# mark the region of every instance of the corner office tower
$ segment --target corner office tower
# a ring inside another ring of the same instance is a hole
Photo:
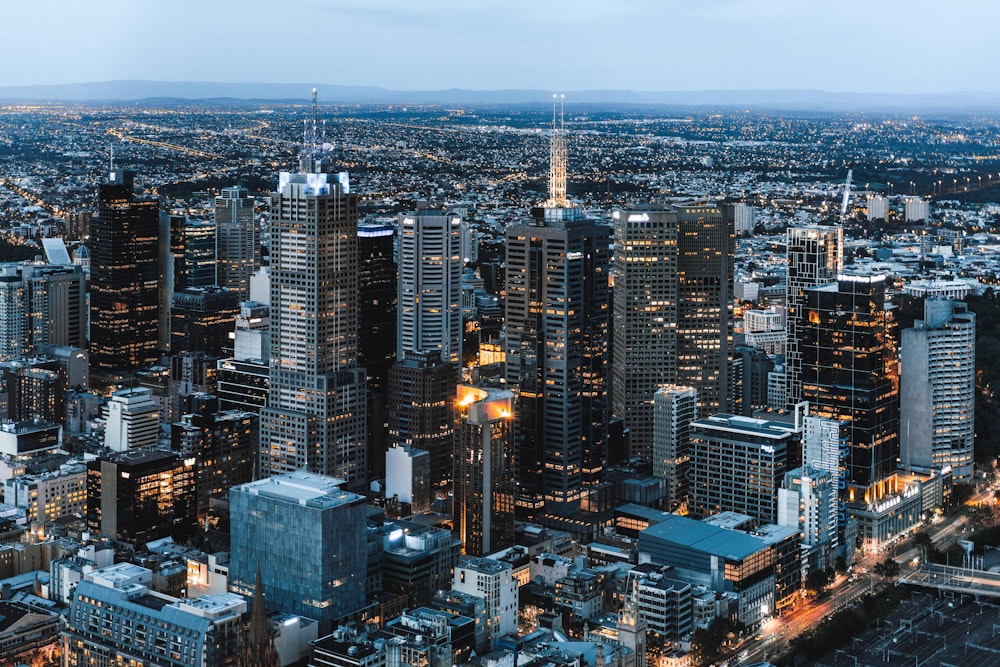
[[[358,366],[357,315],[358,268],[356,199],[350,192],[348,173],[331,174],[323,172],[315,149],[304,149],[298,173],[281,172],[277,190],[270,195],[271,261],[271,320],[270,387],[267,406],[261,410],[260,477],[302,470],[342,478],[353,488],[364,484],[366,473],[366,375]]]

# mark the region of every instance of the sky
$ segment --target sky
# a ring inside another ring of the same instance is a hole
[[[959,91],[998,92],[1000,2],[991,0],[395,0],[0,0],[0,86],[91,82],[123,79],[369,85],[401,90],[496,89],[681,91],[698,90],[798,89],[859,92],[932,93]]]

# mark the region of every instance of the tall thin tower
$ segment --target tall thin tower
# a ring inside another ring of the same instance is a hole
[[[250,280],[255,268],[259,263],[259,233],[254,214],[254,200],[250,197],[246,188],[237,186],[222,189],[220,196],[215,198],[214,211],[216,230],[217,284],[239,293],[239,301],[248,301],[250,297]]]
[[[565,159],[559,164],[558,142],[554,142],[550,198],[544,207],[533,209],[531,221],[507,227],[506,380],[517,396],[516,445],[518,468],[518,508],[521,515],[569,516],[584,505],[590,491],[602,481],[607,454],[607,399],[610,244],[610,230],[605,226],[583,218],[581,209],[565,205],[565,189],[560,187],[558,173],[565,174]]]
[[[547,208],[568,208],[566,177],[567,171],[567,151],[565,134],[564,111],[564,101],[565,95],[559,95],[558,99],[560,103],[559,124],[557,125],[556,107],[557,95],[553,94],[553,105],[552,128],[550,136],[549,200],[545,203]]]
[[[345,479],[350,487],[363,484],[366,476],[366,379],[364,370],[358,367],[357,293],[358,289],[357,204],[346,172],[335,174],[322,171],[325,161],[317,141],[317,123],[314,105],[312,140],[304,142],[298,173],[281,172],[277,190],[271,194],[270,388],[267,406],[261,410],[261,476],[269,476],[303,469]]]

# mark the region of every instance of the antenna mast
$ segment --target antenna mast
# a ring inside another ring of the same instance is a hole
[[[567,155],[566,144],[564,132],[564,94],[559,95],[553,94],[553,105],[552,130],[550,137],[550,163],[549,186],[549,199],[545,206],[551,208],[564,208],[568,207],[566,183]],[[556,122],[556,103],[558,97],[560,101],[559,126]]]

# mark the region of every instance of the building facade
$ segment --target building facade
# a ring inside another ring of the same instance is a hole
[[[691,387],[665,386],[656,391],[654,395],[653,458],[653,475],[667,481],[667,507],[672,510],[686,504],[688,497],[688,478],[690,463],[690,447],[691,425],[697,418],[697,391]]]
[[[114,374],[135,369],[156,361],[159,337],[159,295],[160,267],[158,263],[159,205],[157,200],[137,197],[133,194],[134,173],[129,171],[113,171],[98,190],[98,216],[92,221],[89,245],[91,256],[90,368],[105,374]]]
[[[968,310],[964,303],[941,298],[929,298],[924,300],[924,318],[902,332],[900,395],[900,429],[901,467],[912,470],[932,470],[940,474],[949,468],[955,482],[972,482],[974,461],[976,314]]]
[[[402,359],[406,352],[439,350],[443,360],[456,364],[462,363],[461,277],[463,264],[461,254],[461,216],[426,209],[399,215],[399,266],[397,359]]]
[[[222,189],[214,204],[214,219],[216,230],[217,279],[214,284],[227,288],[237,293],[239,301],[250,301],[250,279],[259,262],[260,248],[259,229],[254,216],[254,199],[250,197],[247,189],[238,185]]]

